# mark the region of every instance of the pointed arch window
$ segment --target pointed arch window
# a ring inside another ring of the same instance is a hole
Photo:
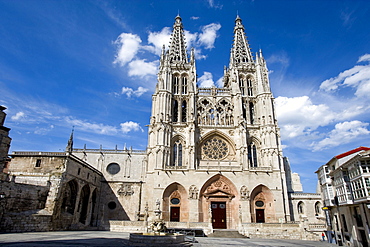
[[[298,213],[300,214],[304,214],[304,203],[301,201],[300,201],[297,206]]]
[[[247,86],[248,96],[253,96],[253,85],[252,80],[253,79],[249,78],[247,80]]]
[[[178,101],[176,100],[174,100],[173,107],[173,122],[178,122],[179,115],[178,108]]]
[[[245,95],[245,79],[243,78],[239,78],[239,84],[240,90],[242,95]]]
[[[183,154],[182,156],[183,150],[182,144],[180,140],[176,140],[178,141],[174,142],[173,147],[172,159],[171,166],[182,166],[183,162],[182,163]]]
[[[187,120],[187,103],[185,99],[182,103],[181,107],[182,115],[182,122],[186,122]]]
[[[179,77],[175,75],[173,75],[172,79],[173,89],[173,93],[175,94],[179,94]]]
[[[188,86],[187,77],[182,77],[182,94],[187,94],[188,92]]]
[[[250,143],[252,144],[248,145],[248,159],[250,167],[258,167],[258,160],[257,153],[257,149],[254,143]]]

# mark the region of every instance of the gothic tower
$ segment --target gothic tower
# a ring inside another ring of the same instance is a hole
[[[253,57],[239,16],[235,19],[234,40],[230,55],[229,67],[224,69],[224,87],[201,88],[197,87],[194,51],[188,56],[181,17],[176,16],[168,50],[163,47],[160,62],[157,85],[152,100],[152,113],[149,128],[148,159],[142,205],[148,203],[157,207],[162,213],[162,219],[170,221],[195,222],[212,222],[214,228],[235,228],[239,222],[273,222],[290,220],[287,197],[285,172],[282,163],[282,152],[280,145],[279,129],[275,118],[273,98],[270,88],[266,64],[261,50]]]

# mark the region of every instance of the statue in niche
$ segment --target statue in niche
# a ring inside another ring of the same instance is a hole
[[[190,186],[189,191],[189,199],[193,199],[194,200],[198,199],[198,190],[196,186],[195,185],[191,185],[193,186]]]
[[[249,192],[246,186],[242,186],[240,192],[241,201],[242,200],[248,200],[249,198]]]

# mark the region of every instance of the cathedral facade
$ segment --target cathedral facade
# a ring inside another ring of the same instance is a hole
[[[63,163],[75,168],[66,169],[65,165],[59,165],[59,174],[57,186],[44,183],[51,188],[55,188],[54,199],[48,198],[46,204],[57,222],[65,222],[62,217],[67,217],[70,225],[77,224],[97,226],[116,221],[149,221],[159,218],[174,225],[182,223],[189,227],[193,223],[198,227],[206,226],[215,229],[239,229],[243,224],[264,223],[285,223],[309,218],[315,208],[307,205],[320,203],[320,195],[302,193],[302,187],[297,174],[291,172],[287,159],[283,157],[280,141],[280,134],[274,107],[274,100],[270,87],[266,62],[261,51],[252,54],[240,17],[235,18],[234,41],[231,49],[229,66],[224,68],[223,87],[198,88],[194,50],[187,50],[181,16],[176,16],[169,47],[162,50],[156,87],[152,99],[152,109],[148,131],[148,141],[147,150],[134,150],[130,149],[118,150],[74,148],[72,134],[65,154],[34,152],[13,152],[12,157],[13,174],[19,182],[29,181],[33,174],[42,174],[44,158],[46,163],[54,156],[71,161]],[[305,212],[297,210],[297,205],[305,202],[307,206]],[[63,175],[63,170],[68,171],[68,175]],[[310,221],[317,221],[314,215]],[[25,177],[26,166],[29,174]],[[38,169],[38,173],[31,169]]]

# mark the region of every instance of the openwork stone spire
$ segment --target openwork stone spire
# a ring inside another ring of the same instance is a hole
[[[188,59],[186,49],[186,45],[183,27],[181,20],[182,20],[180,16],[176,16],[172,34],[171,37],[171,41],[169,51],[169,56],[170,62],[187,63]]]
[[[235,21],[234,34],[234,42],[233,47],[231,51],[230,63],[230,67],[232,67],[232,65],[236,65],[242,63],[254,62],[253,61],[253,59],[246,36],[244,32],[244,26],[242,25],[242,21],[240,17],[238,15]]]

